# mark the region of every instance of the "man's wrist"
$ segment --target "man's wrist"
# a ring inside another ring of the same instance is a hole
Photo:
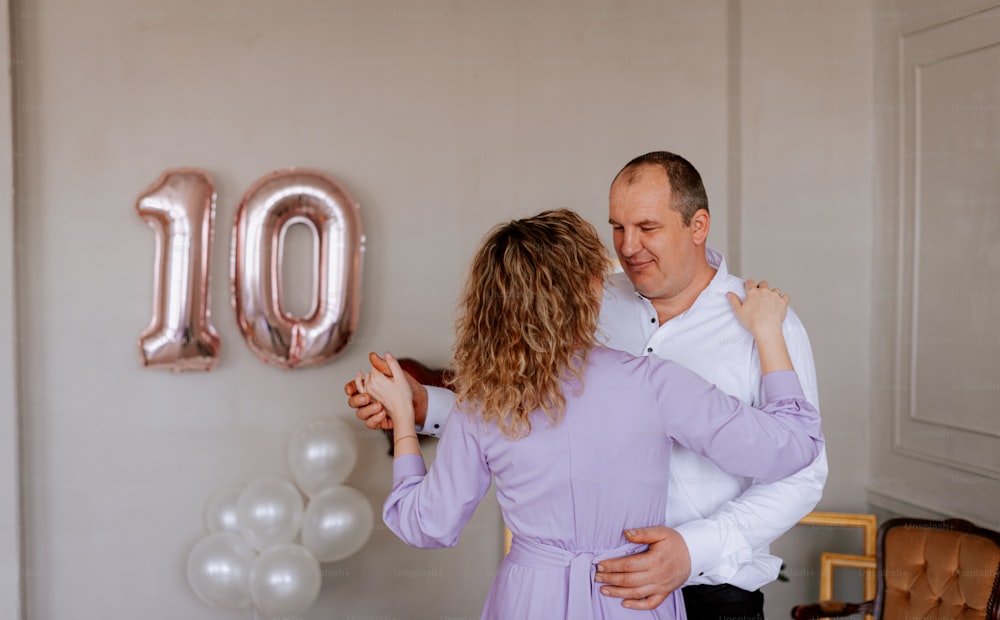
[[[698,520],[676,526],[676,530],[684,542],[687,549],[691,572],[688,580],[696,580],[718,564],[722,554],[722,546],[717,526],[712,522],[707,520]]]
[[[422,425],[418,426],[419,432],[427,435],[439,437],[442,432],[448,416],[454,405],[455,399],[454,393],[447,389],[435,387],[423,386],[425,390],[427,399],[427,411]]]

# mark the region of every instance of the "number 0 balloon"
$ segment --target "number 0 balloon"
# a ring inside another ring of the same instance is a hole
[[[330,361],[346,346],[358,323],[360,302],[360,284],[364,244],[361,221],[357,204],[343,187],[320,172],[294,169],[272,173],[257,181],[245,194],[239,206],[233,231],[231,270],[234,307],[240,329],[250,349],[265,362],[290,369],[320,365]],[[314,252],[318,258],[311,311],[304,317],[294,317],[283,309],[281,300],[283,241],[289,226],[302,223],[312,231]]]

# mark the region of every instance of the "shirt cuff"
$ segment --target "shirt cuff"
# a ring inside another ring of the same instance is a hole
[[[763,376],[761,380],[765,403],[773,403],[778,401],[797,398],[804,399],[803,391],[796,372],[792,370],[780,370],[771,372]]]
[[[395,457],[393,463],[393,475],[394,483],[397,483],[407,478],[414,476],[422,476],[426,475],[427,471],[425,463],[421,455],[408,454]]]
[[[415,429],[421,434],[439,437],[443,431],[444,424],[454,403],[454,393],[444,388],[425,386],[427,391],[427,409],[424,426]]]
[[[720,537],[715,525],[712,521],[698,520],[679,525],[675,529],[682,537],[687,547],[691,564],[691,579],[701,576],[707,571],[715,567],[723,555]]]

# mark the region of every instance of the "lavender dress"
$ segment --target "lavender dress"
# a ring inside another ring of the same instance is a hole
[[[643,547],[626,543],[622,530],[664,523],[671,444],[675,441],[715,461],[723,470],[768,482],[784,478],[812,462],[822,444],[819,416],[803,397],[794,371],[771,372],[762,379],[767,403],[762,413],[723,392],[680,365],[653,357],[635,357],[612,349],[596,348],[590,352],[583,393],[566,388],[567,406],[561,423],[553,424],[539,411],[532,417],[532,433],[516,442],[508,439],[493,425],[484,425],[478,417],[453,410],[446,423],[434,465],[428,474],[421,456],[399,456],[394,463],[394,488],[384,504],[383,518],[388,527],[408,544],[427,548],[453,546],[494,477],[503,517],[514,536],[510,554],[500,564],[481,617],[499,620],[686,618],[682,598],[677,592],[652,612],[624,609],[620,599],[604,597],[592,580],[597,561],[640,551]]]

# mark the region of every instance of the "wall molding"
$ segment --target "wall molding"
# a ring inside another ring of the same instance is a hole
[[[892,441],[894,454],[933,463],[947,468],[995,478],[1000,472],[1000,429],[958,416],[954,407],[972,407],[960,411],[980,412],[989,394],[975,398],[961,392],[962,382],[953,377],[975,376],[976,363],[969,361],[968,373],[954,371],[949,384],[948,376],[955,366],[938,360],[962,358],[953,351],[969,335],[961,330],[969,328],[959,319],[949,322],[953,327],[940,327],[942,316],[953,317],[955,311],[935,295],[925,299],[919,294],[922,285],[935,292],[951,283],[949,264],[936,261],[920,264],[925,241],[920,229],[928,218],[934,231],[934,217],[941,218],[942,188],[963,186],[951,171],[942,174],[940,167],[935,167],[934,149],[956,148],[931,130],[926,138],[923,129],[951,122],[957,136],[965,126],[929,92],[942,93],[940,88],[928,92],[923,83],[927,69],[934,68],[939,82],[968,71],[962,59],[974,58],[974,54],[1000,46],[995,24],[1000,18],[1000,9],[995,7],[946,18],[900,36],[897,64],[900,146],[898,157],[901,197],[897,219],[899,254],[898,259],[894,375]],[[941,378],[930,385],[917,369],[925,362],[933,375]],[[971,158],[969,146],[958,147]],[[960,280],[953,285],[961,288]]]
[[[19,415],[16,297],[15,198],[14,168],[15,164],[14,123],[15,105],[13,74],[16,59],[13,53],[13,8],[9,0],[0,0],[0,56],[8,69],[0,83],[0,135],[9,137],[0,144],[0,508],[0,615],[7,618],[24,620],[24,567],[22,498],[20,481],[21,431]]]
[[[959,511],[944,512],[927,506],[915,498],[909,498],[901,494],[892,493],[868,488],[866,492],[867,503],[871,506],[890,513],[894,516],[905,516],[938,520],[953,518],[965,519],[982,527],[991,528],[996,528],[999,524],[988,522],[969,514]]]
[[[741,273],[742,257],[742,219],[741,214],[742,180],[742,76],[742,63],[738,61],[742,56],[742,20],[740,8],[741,4],[740,0],[729,0],[727,7],[726,22],[727,66],[726,83],[727,99],[727,140],[728,144],[727,167],[727,182],[726,211],[728,222],[726,245],[727,266],[730,273]]]

